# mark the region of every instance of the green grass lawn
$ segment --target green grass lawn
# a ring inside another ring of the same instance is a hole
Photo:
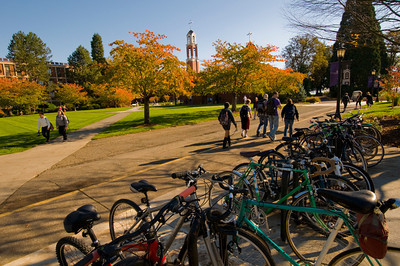
[[[360,109],[360,114],[364,114],[364,116],[368,119],[374,119],[375,117],[378,119],[382,118],[386,116],[399,116],[400,114],[400,106],[397,106],[393,108],[391,107],[391,103],[387,102],[377,102],[379,103],[375,103],[370,107],[365,106],[367,105],[363,105],[361,111]],[[359,111],[355,110],[354,110],[350,113],[355,114]]]
[[[182,125],[194,124],[205,121],[216,120],[223,106],[219,105],[209,105],[205,106],[179,106],[157,107],[150,107],[150,121],[151,125],[145,126],[143,125],[144,117],[143,109],[137,112],[134,112],[128,116],[109,127],[99,134],[94,137],[97,138],[101,138],[122,135],[157,129]],[[239,109],[240,105],[236,108]]]
[[[0,118],[0,155],[23,151],[45,142],[45,138],[42,136],[37,136],[37,120],[40,115],[36,114],[34,115],[28,115],[9,117]],[[68,111],[67,115],[70,120],[68,132],[74,131],[88,125],[108,117],[114,115],[116,111],[126,110],[130,108],[113,108],[109,109],[92,110],[78,111]],[[55,120],[57,113],[50,113],[45,114],[53,124],[55,127]],[[50,138],[53,139],[59,136],[59,135],[56,129],[50,133]]]

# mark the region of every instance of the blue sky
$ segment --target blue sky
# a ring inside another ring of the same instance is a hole
[[[9,1],[1,0],[3,25],[0,29],[0,57],[5,57],[8,52],[7,48],[13,34],[20,30],[26,33],[34,32],[43,40],[52,51],[52,61],[59,62],[67,62],[67,58],[80,44],[90,51],[90,42],[94,33],[99,33],[102,37],[106,58],[111,48],[107,45],[116,40],[124,40],[133,44],[134,41],[129,31],[142,32],[147,29],[155,33],[164,34],[168,37],[164,42],[174,45],[182,50],[175,54],[182,60],[186,60],[186,35],[190,28],[189,21],[192,21],[192,28],[197,36],[199,60],[210,59],[215,50],[212,43],[219,39],[223,41],[234,42],[244,44],[248,41],[247,33],[252,32],[252,41],[259,45],[271,44],[279,47],[280,52],[296,34],[288,28],[282,9],[286,0],[279,1],[267,0],[212,0],[188,0],[184,1],[178,0],[163,1],[159,0],[79,0],[60,1],[48,0],[19,0]],[[284,63],[279,63],[279,67],[284,67]]]

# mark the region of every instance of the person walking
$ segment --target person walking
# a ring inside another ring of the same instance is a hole
[[[299,121],[299,115],[298,111],[291,98],[290,97],[287,101],[287,103],[283,108],[281,114],[282,119],[284,119],[285,128],[284,129],[284,137],[288,136],[287,135],[287,133],[289,133],[289,137],[292,137],[293,130],[293,126],[295,118]]]
[[[373,102],[373,98],[370,92],[367,92],[366,99],[366,103],[368,107],[372,106]]]
[[[251,112],[251,108],[250,106],[251,100],[249,99],[247,99],[244,105],[241,107],[240,112],[241,121],[242,131],[242,137],[245,138],[247,137],[247,133],[249,129],[250,124],[250,120],[252,116]]]
[[[255,97],[255,100],[253,104],[254,113],[253,118],[255,121],[257,113],[257,109],[258,97]]]
[[[357,109],[358,104],[361,110],[361,104],[363,96],[362,92],[359,92],[361,93],[357,96],[356,100],[356,104],[355,109]]]
[[[225,131],[225,136],[223,142],[223,148],[229,148],[227,147],[231,146],[230,132],[231,123],[233,123],[234,124],[236,129],[237,129],[237,125],[234,118],[232,113],[230,109],[229,108],[230,104],[229,102],[225,102],[224,107],[220,112],[218,119],[220,123]]]
[[[39,112],[39,117],[37,121],[38,127],[38,136],[40,136],[40,129],[44,138],[45,136],[46,140],[46,143],[49,143],[50,133],[51,124],[47,117],[45,116],[43,112]]]
[[[344,111],[346,111],[346,108],[349,102],[350,102],[350,98],[347,92],[346,92],[344,96],[342,98],[342,102],[344,106]]]
[[[269,137],[273,142],[276,138],[276,133],[279,126],[279,122],[278,109],[282,109],[281,103],[278,97],[279,97],[279,93],[278,92],[274,92],[272,96],[268,101],[267,103],[266,112],[268,116],[268,120],[270,124],[270,132]]]
[[[260,131],[262,126],[264,126],[263,129],[263,136],[266,137],[266,130],[268,123],[268,118],[266,114],[266,106],[268,99],[268,95],[269,94],[265,93],[263,99],[259,100],[257,104],[257,109],[259,120],[259,124],[257,130],[257,137],[261,136],[260,135]]]
[[[59,134],[63,136],[63,140],[64,142],[67,141],[67,133],[66,133],[68,126],[69,122],[67,116],[60,110],[58,110],[58,113],[56,117],[56,127],[58,128],[59,132]]]

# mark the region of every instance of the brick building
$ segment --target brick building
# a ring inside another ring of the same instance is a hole
[[[49,81],[53,82],[54,83],[66,83],[67,81],[66,70],[68,67],[68,63],[50,62],[48,64],[50,77]],[[16,72],[16,67],[15,63],[11,60],[6,58],[0,58],[0,78],[20,78],[18,79],[26,78],[26,76],[22,76],[21,73]]]

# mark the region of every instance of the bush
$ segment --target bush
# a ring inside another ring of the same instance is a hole
[[[51,103],[48,103],[46,109],[45,107],[45,112],[47,113],[51,112],[55,112],[58,111],[59,108],[55,105]]]
[[[306,98],[306,102],[313,103],[317,103],[321,102],[321,99],[320,98],[316,96],[311,96],[313,97],[308,97]]]
[[[4,110],[0,109],[0,117],[4,117],[7,115],[2,111]]]

